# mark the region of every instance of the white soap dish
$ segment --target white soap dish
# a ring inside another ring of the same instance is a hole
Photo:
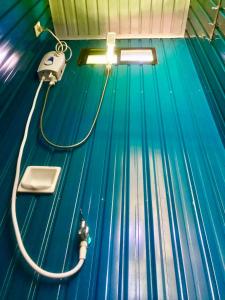
[[[18,187],[18,192],[27,193],[54,193],[58,179],[61,169],[61,167],[36,166],[28,166],[26,169],[24,174]]]

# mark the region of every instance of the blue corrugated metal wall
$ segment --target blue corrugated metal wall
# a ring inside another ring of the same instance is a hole
[[[0,15],[0,124],[9,124],[10,121],[14,116],[16,109],[22,108],[22,114],[25,114],[31,102],[27,103],[27,96],[35,87],[35,77],[34,75],[37,67],[37,63],[48,48],[51,42],[44,42],[44,36],[42,36],[38,39],[35,37],[33,27],[37,20],[40,20],[44,26],[52,27],[49,5],[47,0],[38,1],[32,0],[24,0],[20,1],[13,0],[1,2]],[[2,140],[6,135],[5,129],[1,125],[0,130]]]
[[[87,143],[75,151],[67,152],[53,151],[42,142],[38,133],[38,120],[43,98],[41,94],[32,124],[23,162],[22,174],[27,165],[57,165],[63,168],[57,192],[51,196],[41,196],[19,195],[17,207],[20,228],[28,251],[39,264],[52,271],[67,270],[77,261],[79,211],[81,207],[90,225],[92,238],[86,262],[80,273],[66,281],[54,282],[38,277],[26,265],[19,255],[14,238],[9,211],[11,190],[15,164],[15,155],[18,150],[19,138],[11,133],[3,147],[5,157],[1,161],[1,218],[0,247],[1,251],[0,294],[3,299],[157,299],[223,299],[225,291],[225,272],[224,268],[225,248],[224,230],[225,218],[224,208],[225,202],[225,152],[185,40],[118,41],[118,46],[154,46],[157,50],[159,63],[156,67],[144,66],[122,66],[114,67],[96,129]],[[104,46],[104,42],[70,42],[74,53],[73,59],[68,65],[62,80],[51,92],[45,123],[48,136],[60,143],[69,143],[80,138],[87,132],[96,109],[105,76],[105,67],[75,66],[80,47],[93,46]],[[14,110],[15,114],[9,128],[19,126],[26,113]],[[30,103],[38,83],[37,78],[24,96],[24,103]],[[17,94],[17,102],[23,97]]]
[[[52,27],[49,5],[47,0],[12,0],[8,1],[1,1],[0,10],[0,192],[0,232],[2,249],[0,251],[0,299],[7,299],[6,289],[8,275],[3,271],[4,261],[4,257],[3,252],[10,256],[15,245],[11,249],[7,248],[13,237],[13,232],[11,232],[10,203],[10,197],[17,154],[20,141],[24,129],[26,118],[32,102],[33,93],[36,88],[37,79],[35,74],[37,66],[42,56],[53,43],[50,39],[47,43],[44,34],[38,39],[35,38],[33,27],[37,20],[40,20],[44,26]],[[14,299],[17,299],[17,293],[23,299],[27,295],[18,293],[19,285],[14,292]],[[8,232],[7,237],[3,234],[7,228]],[[10,260],[12,264],[14,260]]]
[[[198,41],[188,49],[186,40],[156,40],[120,41],[117,46],[153,46],[157,48],[159,64],[155,67],[143,66],[119,66],[114,68],[102,109],[95,132],[88,142],[76,151],[66,153],[54,151],[42,142],[38,133],[38,121],[44,94],[44,89],[40,96],[33,120],[23,161],[22,174],[27,165],[58,165],[63,168],[57,192],[52,196],[19,195],[17,205],[19,223],[28,251],[37,262],[52,271],[66,270],[76,263],[77,258],[79,211],[81,207],[90,225],[92,240],[84,267],[78,275],[66,281],[54,282],[38,277],[26,265],[18,252],[11,223],[10,210],[10,199],[17,153],[25,122],[38,82],[35,72],[44,52],[52,49],[52,40],[46,41],[44,36],[36,40],[33,34],[33,24],[39,19],[45,25],[52,26],[47,1],[5,1],[0,10],[0,30],[1,34],[0,57],[0,221],[0,299],[163,299],[223,299],[225,292],[225,272],[224,268],[225,248],[224,230],[225,220],[225,155],[223,146],[207,101],[208,93],[216,101],[220,100],[218,89],[209,89],[211,80],[207,81],[209,93],[205,92],[198,77],[208,76],[207,72],[197,73],[189,51],[194,47],[196,52],[210,47]],[[76,60],[80,48],[88,46],[105,47],[104,42],[88,42],[70,42],[74,53],[73,59],[68,65],[62,80],[51,92],[45,124],[48,135],[60,143],[69,143],[83,136],[88,129],[95,112],[105,77],[104,67],[76,67]],[[201,70],[205,70],[204,61],[196,60],[201,62]],[[208,54],[205,50],[205,57],[206,66]]]
[[[188,45],[194,61],[206,95],[220,133],[222,139],[225,145],[225,37],[224,39],[225,29],[224,25],[225,23],[225,1],[214,1],[192,0],[187,26],[187,31],[191,39],[188,39]],[[216,24],[214,34],[212,35],[213,28],[212,24]],[[221,2],[219,10],[213,9]],[[211,43],[208,38],[209,34],[213,37]]]
[[[47,0],[38,1],[32,0],[24,0],[20,1],[14,0],[2,2],[0,8],[0,189],[1,193],[0,198],[0,233],[1,237],[5,229],[11,227],[10,214],[10,193],[12,186],[16,160],[18,153],[18,148],[21,141],[27,115],[32,103],[33,94],[37,84],[36,70],[39,62],[44,53],[49,49],[50,45],[53,44],[51,40],[46,42],[44,34],[37,39],[34,34],[33,26],[39,19],[44,26],[52,27],[49,5]],[[1,291],[0,298],[4,298],[4,286],[8,284],[4,279],[6,274],[1,271]],[[2,250],[8,252],[7,245],[4,244],[5,236],[2,241]],[[0,254],[0,269],[2,269],[4,257]],[[13,237],[11,230],[7,238]],[[3,195],[4,190],[5,196]]]

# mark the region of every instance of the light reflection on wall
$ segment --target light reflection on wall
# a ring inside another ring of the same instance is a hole
[[[6,42],[0,45],[0,80],[6,82],[11,80],[15,74],[17,70],[17,68],[16,67],[20,59],[20,55],[18,52],[14,51],[13,52],[13,47],[11,46],[9,42]]]

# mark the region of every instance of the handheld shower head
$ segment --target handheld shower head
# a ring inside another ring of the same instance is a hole
[[[106,53],[107,59],[107,66],[111,68],[112,63],[113,65],[114,59],[114,53],[116,37],[116,33],[114,32],[109,32],[107,35],[107,55]]]

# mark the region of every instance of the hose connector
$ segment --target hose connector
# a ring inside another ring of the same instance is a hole
[[[80,237],[81,242],[80,243],[79,259],[81,260],[81,259],[85,260],[86,258],[88,245],[90,242],[89,232],[89,228],[85,220],[83,219],[82,219],[78,233]]]
[[[106,75],[110,75],[112,71],[112,64],[106,64]]]
[[[80,237],[81,242],[84,241],[88,242],[89,238],[89,228],[85,220],[83,219],[82,219],[78,233]]]

